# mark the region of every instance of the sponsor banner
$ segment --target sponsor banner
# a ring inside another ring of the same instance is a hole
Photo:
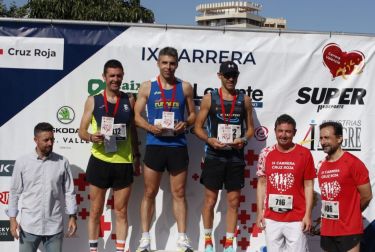
[[[88,185],[84,177],[90,153],[91,143],[79,139],[78,132],[85,102],[88,96],[100,94],[106,86],[102,78],[103,64],[112,57],[122,62],[125,72],[121,91],[137,94],[142,82],[155,78],[158,73],[156,64],[158,54],[164,46],[173,46],[178,50],[179,63],[176,76],[191,83],[197,111],[202,97],[221,85],[217,75],[220,63],[227,60],[234,60],[238,65],[240,73],[236,89],[250,97],[253,105],[254,135],[245,149],[245,186],[242,190],[235,244],[237,251],[266,251],[264,233],[256,227],[256,191],[257,179],[255,172],[259,153],[265,147],[275,143],[274,122],[279,114],[288,113],[297,120],[297,132],[294,140],[311,150],[316,163],[324,157],[319,141],[319,125],[327,120],[340,121],[344,126],[344,149],[359,157],[369,167],[371,179],[375,179],[373,152],[375,142],[371,134],[375,124],[375,115],[372,111],[375,101],[372,82],[375,78],[375,38],[351,35],[331,36],[327,34],[255,32],[251,31],[208,31],[197,28],[177,29],[166,29],[151,25],[139,27],[130,27],[110,38],[102,47],[85,53],[85,57],[72,63],[80,54],[75,53],[79,48],[74,47],[68,57],[64,57],[62,76],[53,80],[49,78],[48,87],[35,89],[33,76],[17,81],[5,78],[17,70],[1,66],[0,83],[22,87],[23,93],[33,94],[31,103],[24,104],[17,93],[0,92],[4,102],[2,106],[12,112],[0,118],[0,159],[1,205],[5,206],[10,179],[1,176],[11,176],[14,160],[35,148],[33,137],[33,127],[37,122],[48,121],[54,126],[55,145],[54,150],[68,158],[71,164],[79,208],[77,225],[86,227],[89,210]],[[188,217],[188,234],[195,250],[203,250],[203,232],[200,214],[203,200],[203,187],[199,184],[204,145],[194,134],[194,126],[187,130],[189,157],[189,169],[186,191],[189,208]],[[177,237],[177,228],[170,208],[171,194],[168,179],[162,179],[160,192],[157,196],[155,209],[156,215],[151,230],[153,239],[151,248],[161,250],[174,250]],[[129,232],[126,249],[133,250],[137,248],[141,233],[139,211],[143,190],[143,178],[135,178],[129,206]],[[108,35],[96,26],[80,25],[80,30],[90,31],[90,41],[85,34],[74,34],[75,24],[63,24],[55,28],[64,35],[65,44],[73,39],[83,51]],[[108,193],[104,213],[101,219],[100,246],[101,251],[114,251],[113,195]],[[225,235],[225,196],[214,211],[215,247],[220,248]],[[85,228],[79,228],[78,238],[67,240],[64,244],[67,251],[87,251],[87,233]],[[373,201],[363,215],[369,223],[375,218],[375,209]],[[319,240],[309,237],[310,251],[320,251]],[[145,132],[138,128],[141,152],[144,153]],[[320,209],[318,205],[314,210],[314,228],[320,215]],[[53,39],[57,31],[44,30],[43,33]],[[41,69],[38,75],[49,77],[51,71]],[[3,247],[0,243],[0,250],[17,251],[16,247]],[[29,29],[39,29],[28,23]],[[71,68],[64,67],[69,60]],[[14,34],[9,39],[18,36]]]
[[[14,241],[14,239],[10,232],[10,221],[8,220],[0,220],[0,242],[9,241]]]
[[[0,160],[0,176],[11,176],[13,171],[14,167],[15,160]]]
[[[62,70],[64,61],[64,39],[54,38],[11,37],[0,36],[0,67],[5,68],[37,69]]]

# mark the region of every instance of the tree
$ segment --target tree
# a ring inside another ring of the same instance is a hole
[[[154,15],[152,11],[140,5],[140,0],[29,0],[27,4],[18,8],[13,4],[8,12],[5,8],[7,14],[13,17],[20,17],[21,14],[27,14],[27,18],[54,19],[77,20],[120,22],[134,22],[154,23]],[[3,4],[1,0],[0,1],[0,15]]]

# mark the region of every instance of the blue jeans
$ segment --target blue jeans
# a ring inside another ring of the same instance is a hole
[[[20,234],[19,243],[19,252],[36,252],[38,248],[40,243],[42,242],[46,252],[62,252],[62,248],[63,232],[58,233],[58,234],[46,236],[35,235],[30,233],[25,232],[21,230]]]

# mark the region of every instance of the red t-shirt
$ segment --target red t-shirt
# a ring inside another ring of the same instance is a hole
[[[316,176],[316,172],[314,166],[313,157],[308,149],[300,145],[296,144],[294,149],[288,153],[284,153],[277,150],[276,145],[269,147],[263,149],[259,157],[257,171],[257,176],[266,176],[267,183],[266,184],[265,210],[264,217],[272,220],[284,222],[301,221],[305,215],[306,207],[304,187],[304,180],[313,180]],[[271,210],[268,205],[270,194],[285,195],[289,195],[293,196],[293,209],[282,213]]]
[[[322,216],[321,229],[321,235],[328,236],[337,236],[359,234],[363,233],[363,229],[362,216],[360,208],[360,195],[357,186],[369,183],[369,173],[363,162],[353,155],[347,152],[345,152],[337,161],[331,162],[324,160],[318,163],[318,175],[319,185],[321,192],[321,197],[322,201],[338,202],[338,209],[339,211],[337,219],[329,219]]]

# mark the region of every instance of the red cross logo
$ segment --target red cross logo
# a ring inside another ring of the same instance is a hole
[[[241,247],[242,250],[246,250],[249,245],[250,247],[250,241],[247,240],[247,238],[243,237],[242,236],[241,240],[237,241],[237,245],[240,247]]]
[[[200,176],[196,173],[195,172],[192,176],[192,177],[196,182],[198,180]]]
[[[253,178],[250,182],[250,184],[252,187],[252,188],[256,189],[257,188],[257,184],[258,180],[257,178]]]
[[[222,236],[224,237],[220,240],[220,243],[223,247],[225,245],[226,237],[227,236]]]
[[[251,211],[256,213],[257,211],[257,204],[256,203],[252,203],[251,206]]]
[[[241,203],[245,202],[246,198],[246,196],[244,195],[240,195],[239,202],[240,200],[240,204]]]
[[[105,222],[104,217],[104,216],[103,214],[100,218],[100,226],[99,237],[104,237],[104,232],[106,231],[110,231],[111,229],[111,222]]]
[[[257,223],[253,223],[252,227],[250,228],[249,229],[249,233],[251,233],[252,237],[258,237],[258,234],[262,233],[262,230],[255,224]]]
[[[250,216],[251,215],[247,214],[246,210],[241,210],[240,214],[238,214],[238,221],[239,219],[241,224],[246,224],[247,220],[250,220]]]
[[[247,152],[247,154],[245,154],[245,158],[247,162],[248,165],[252,166],[254,163],[254,161],[257,161],[259,156],[260,155],[256,155],[254,152],[254,150],[250,150],[250,148]]]
[[[83,202],[84,198],[79,194],[77,192],[76,197],[76,201],[78,205],[82,202]]]
[[[110,199],[109,197],[106,204],[112,208],[110,209],[114,209],[114,195],[112,194]]]
[[[250,169],[244,169],[244,176],[245,178],[249,178],[250,176]]]
[[[79,191],[85,191],[85,187],[89,185],[89,184],[85,179],[85,175],[86,177],[85,173],[79,173],[78,178],[76,179],[74,179],[74,185],[77,186]]]
[[[80,210],[78,214],[80,216],[82,216],[80,217],[84,220],[89,216],[89,212],[85,209],[87,208],[82,208],[81,212]]]

